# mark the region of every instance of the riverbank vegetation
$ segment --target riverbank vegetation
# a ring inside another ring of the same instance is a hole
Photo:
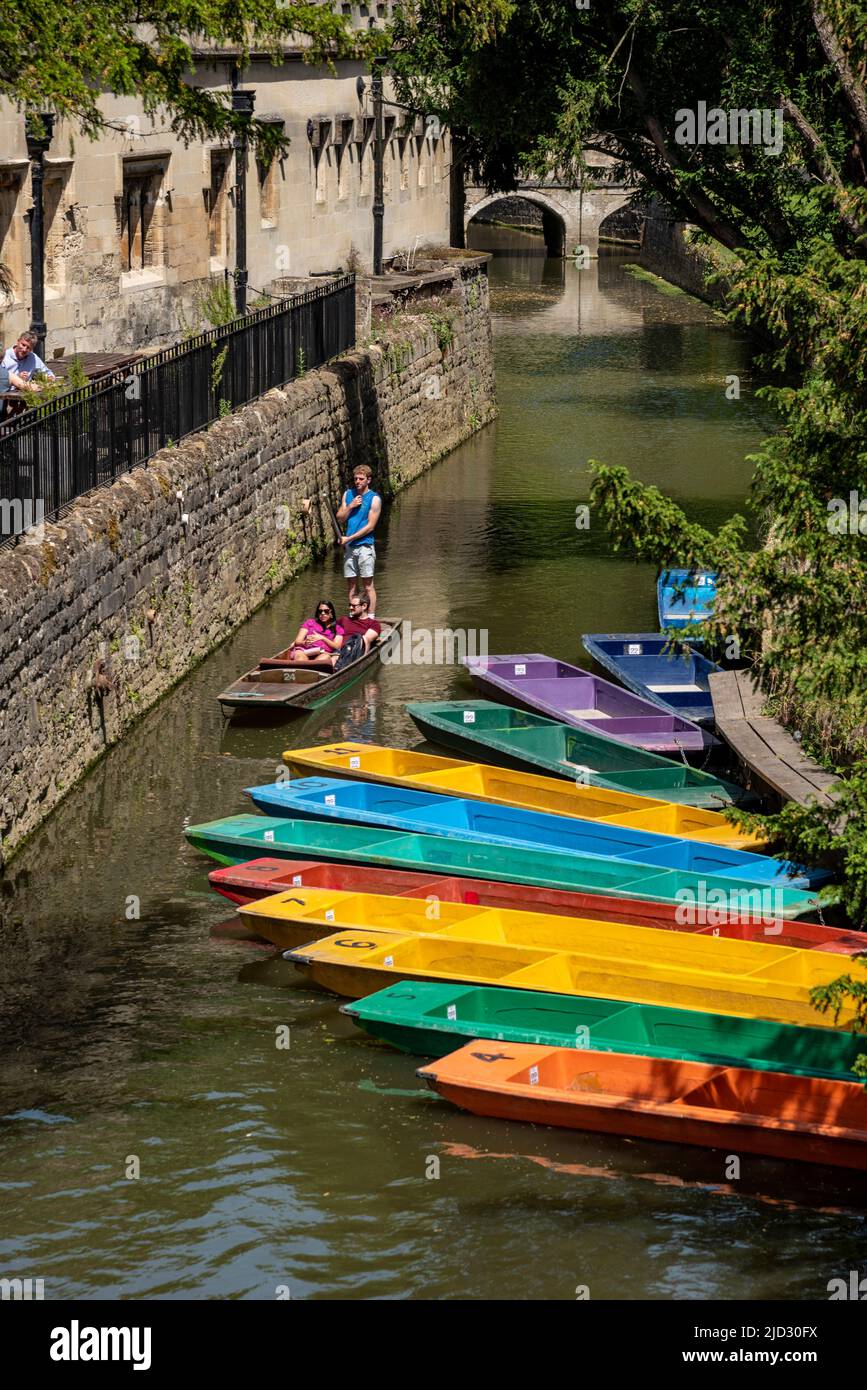
[[[422,0],[403,10],[398,26],[402,96],[416,107],[436,112],[458,132],[468,168],[492,190],[514,190],[520,170],[578,175],[589,153],[604,152],[638,179],[636,201],[654,201],[723,253],[726,316],[753,334],[771,383],[760,392],[775,409],[780,427],[756,452],[750,501],[763,544],[750,549],[746,519],[735,515],[715,532],[695,524],[661,490],[638,483],[618,459],[593,460],[592,506],[619,548],[642,560],[717,568],[720,574],[718,607],[702,634],[731,650],[734,637],[775,712],[828,767],[841,771],[840,795],[832,809],[787,805],[777,817],[734,817],[765,832],[776,851],[835,869],[850,918],[860,926],[867,914],[867,85],[867,10],[856,0],[769,0],[762,6],[718,0],[620,0],[583,9],[564,0]],[[867,1016],[867,984],[856,976],[840,981],[818,1005],[834,1012],[848,998]],[[709,139],[714,109],[729,114],[724,144]],[[731,143],[732,114],[740,138]]]

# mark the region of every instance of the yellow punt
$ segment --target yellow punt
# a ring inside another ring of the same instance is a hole
[[[293,776],[305,777],[312,774],[349,777],[425,791],[489,801],[527,809],[628,826],[738,848],[755,850],[762,843],[757,836],[738,830],[719,813],[596,786],[574,785],[561,779],[371,744],[344,742],[285,751],[283,757]]]
[[[555,917],[436,903],[443,917],[426,919],[420,903],[423,931],[408,928],[420,915],[405,904],[388,898],[386,913],[376,895],[342,895],[350,901],[341,905],[337,895],[322,890],[302,895],[317,900],[302,905],[301,910],[285,905],[287,932],[279,944],[290,945],[307,928],[308,942],[292,950],[292,959],[303,964],[318,984],[349,997],[361,997],[401,978],[490,984],[677,1007],[801,1025],[849,1027],[855,1011],[845,1008],[836,1022],[831,1015],[818,1015],[809,1002],[809,989],[839,976],[842,962],[818,952],[716,938],[683,937],[657,930],[591,922],[584,926]],[[277,920],[281,905],[254,904]],[[347,919],[336,934],[316,940],[322,931],[341,927],[341,916]]]

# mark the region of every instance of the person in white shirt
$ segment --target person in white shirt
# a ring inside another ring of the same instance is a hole
[[[9,372],[9,381],[11,389],[23,391],[35,391],[40,389],[40,384],[32,380],[35,373],[42,373],[50,380],[56,380],[54,375],[34,350],[38,342],[37,337],[32,331],[28,330],[20,334],[14,345],[7,350],[1,364]]]

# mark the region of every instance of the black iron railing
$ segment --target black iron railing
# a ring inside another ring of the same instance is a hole
[[[124,373],[78,389],[37,407],[0,429],[0,497],[2,501],[3,543],[40,518],[49,519],[80,495],[146,462],[160,449],[205,426],[226,413],[320,365],[355,344],[355,276],[348,275],[251,314],[240,322],[213,329],[137,363]]]

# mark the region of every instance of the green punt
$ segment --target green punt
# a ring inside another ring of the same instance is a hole
[[[853,1061],[867,1050],[867,1039],[849,1032],[781,1024],[762,1020],[587,997],[546,994],[527,990],[408,982],[395,984],[340,1009],[368,1034],[411,1054],[442,1057],[474,1039],[609,1051],[726,1066],[735,1066],[851,1081]]]
[[[475,761],[481,757],[518,770],[537,770],[585,783],[710,809],[755,799],[745,789],[663,756],[632,747],[614,739],[494,702],[476,700],[463,702],[409,703],[405,708],[425,738]]]
[[[225,866],[267,856],[372,864],[389,868],[482,878],[675,904],[725,906],[729,912],[749,913],[759,920],[778,918],[792,919],[817,911],[819,904],[814,892],[780,885],[761,887],[745,884],[730,876],[707,875],[592,855],[584,855],[527,846],[501,845],[307,819],[287,819],[247,814],[188,827],[184,835],[195,846]]]

